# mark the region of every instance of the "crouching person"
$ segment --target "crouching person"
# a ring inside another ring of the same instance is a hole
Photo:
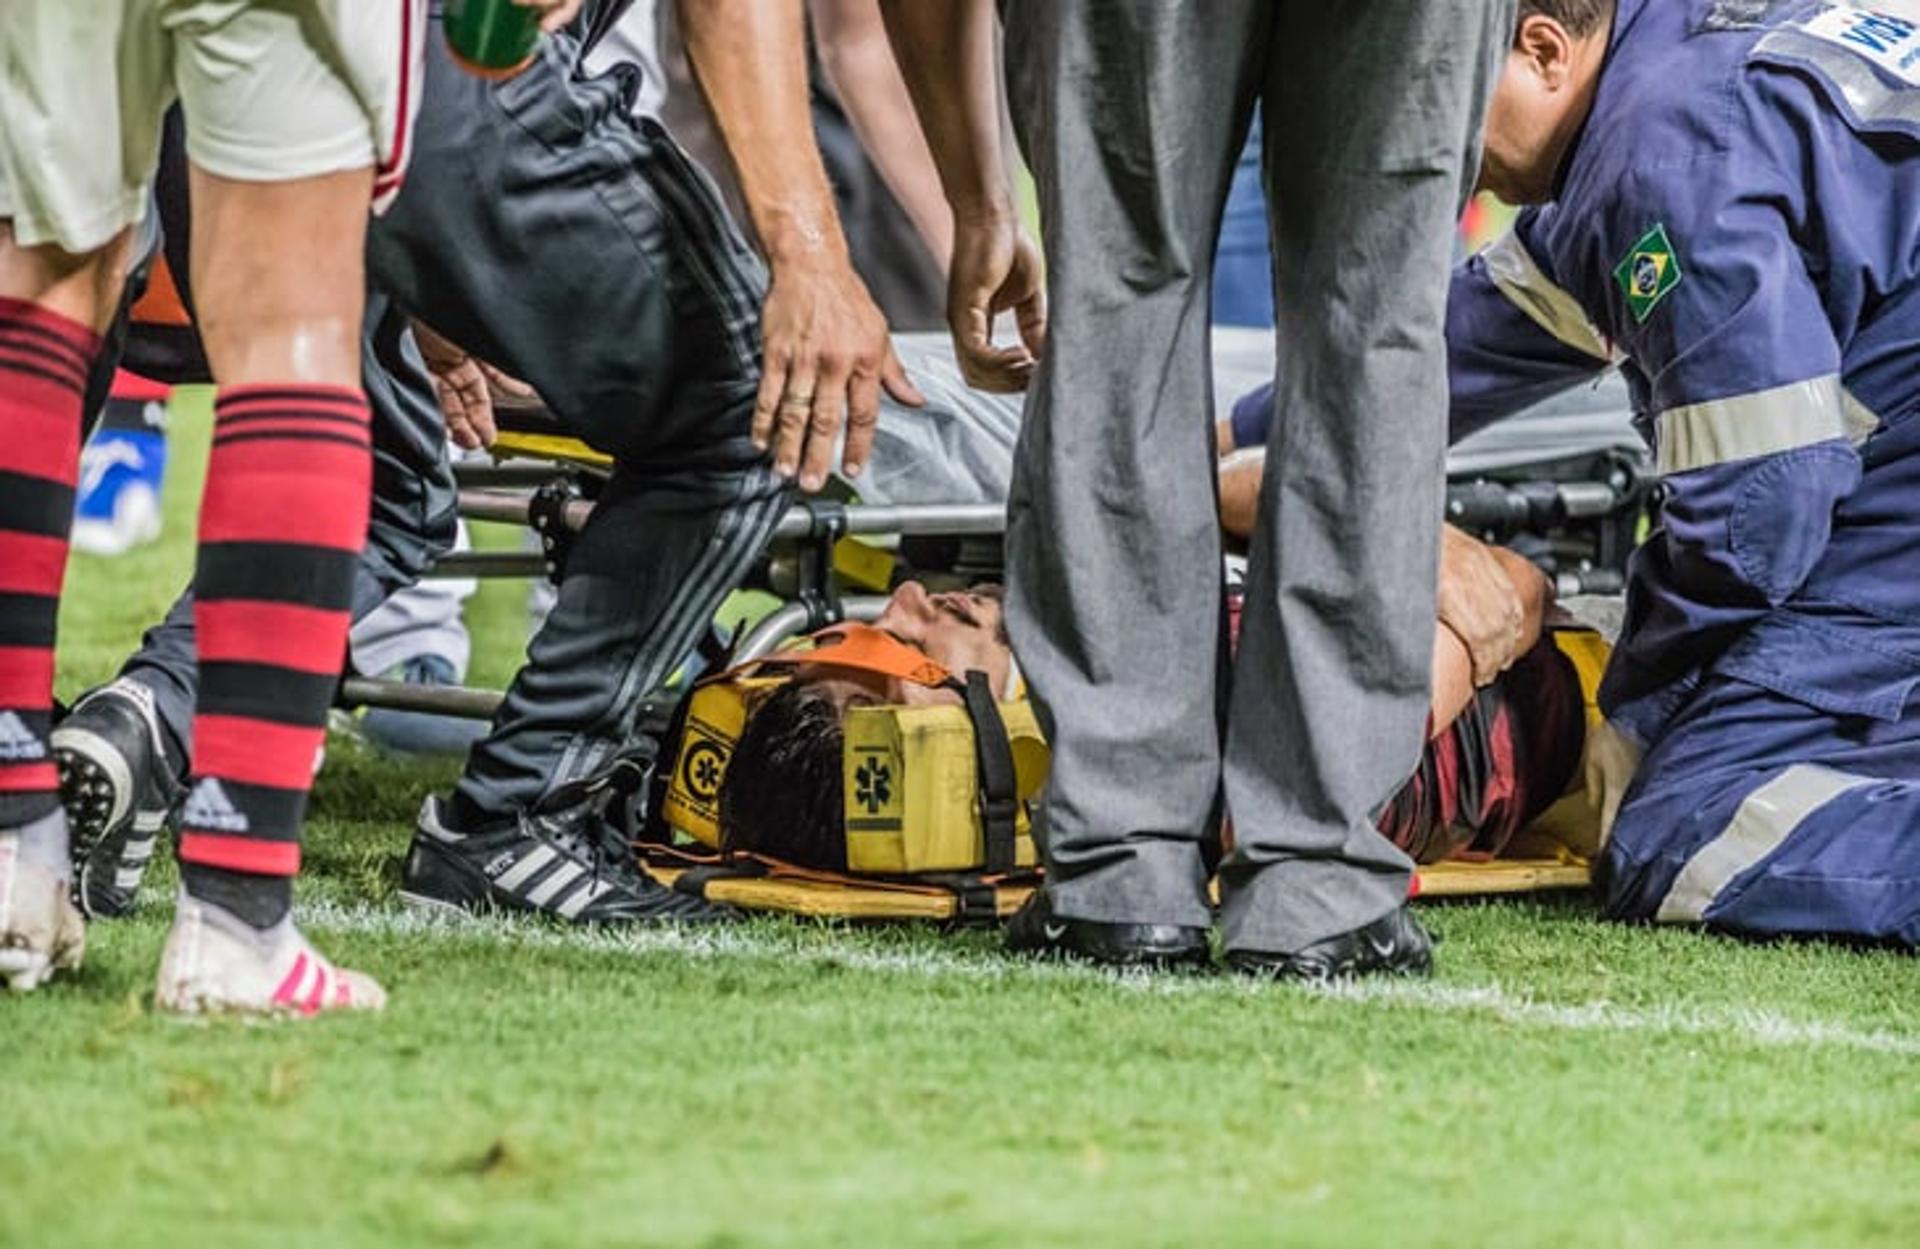
[[[1488,124],[1482,185],[1512,202],[1533,202],[1510,236],[1458,272],[1447,312],[1454,433],[1463,433],[1620,361],[1663,477],[1657,526],[1630,566],[1625,626],[1599,694],[1608,722],[1589,755],[1631,777],[1600,868],[1607,914],[1622,919],[1692,924],[1749,937],[1812,935],[1920,946],[1920,566],[1920,391],[1913,344],[1920,335],[1920,244],[1909,207],[1920,194],[1920,90],[1910,68],[1920,47],[1920,5],[1741,5],[1643,0],[1529,0]]]

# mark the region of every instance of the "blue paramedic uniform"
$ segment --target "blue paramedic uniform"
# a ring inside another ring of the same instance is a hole
[[[1657,526],[1631,563],[1625,630],[1600,692],[1611,726],[1647,751],[1619,812],[1601,872],[1610,915],[1704,925],[1745,935],[1821,934],[1920,946],[1920,447],[1920,35],[1920,0],[1882,0],[1877,9],[1754,0],[1621,0],[1591,114],[1560,172],[1555,201],[1523,214],[1512,236],[1461,266],[1451,291],[1448,330],[1456,438],[1618,362],[1662,476]]]

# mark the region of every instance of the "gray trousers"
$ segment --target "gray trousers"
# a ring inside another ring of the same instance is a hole
[[[1417,766],[1426,718],[1447,413],[1443,315],[1454,224],[1476,175],[1483,108],[1512,29],[1514,0],[1210,0],[1204,7],[1153,0],[1008,0],[1006,47],[1014,122],[1039,187],[1052,315],[1048,348],[1030,394],[1009,509],[1009,631],[1053,735],[1053,770],[1042,822],[1054,904],[1061,915],[1095,920],[1207,925],[1206,878],[1223,811],[1232,817],[1232,847],[1220,867],[1228,948],[1286,952],[1372,921],[1405,901],[1412,863],[1374,829],[1375,814]],[[1229,180],[1256,96],[1266,109],[1265,162],[1276,257],[1278,403],[1237,655],[1231,657],[1223,613],[1207,337],[1211,263]]]
[[[717,606],[759,555],[790,494],[748,437],[759,374],[759,316],[766,277],[705,178],[658,126],[628,117],[629,74],[584,78],[575,71],[579,44],[567,34],[547,38],[533,64],[510,81],[489,83],[455,67],[436,28],[427,35],[428,66],[406,187],[395,206],[369,231],[368,277],[409,313],[533,385],[568,430],[616,459],[613,478],[568,561],[557,599],[487,737],[474,748],[457,790],[467,810],[481,818],[509,817],[625,744],[642,699],[686,657]],[[410,579],[453,536],[451,511],[410,542],[383,543],[382,510],[407,498],[408,482],[376,472],[375,522],[355,604],[360,615]],[[130,674],[162,691],[161,708],[181,737],[190,721],[194,677],[191,616],[184,601],[129,665]],[[415,367],[395,386],[390,361],[367,371],[376,437],[425,428],[440,473],[446,471],[443,428]]]

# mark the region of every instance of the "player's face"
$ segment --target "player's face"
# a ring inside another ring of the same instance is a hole
[[[1011,652],[1006,635],[1001,591],[998,586],[979,587],[967,592],[929,593],[920,583],[908,581],[893,593],[884,612],[873,624],[898,640],[919,649],[958,677],[975,670],[984,672],[995,694],[1005,695],[1012,666]],[[914,704],[957,700],[957,694],[894,682],[900,702]]]
[[[957,677],[976,670],[985,673],[996,696],[1006,697],[1012,669],[1012,656],[1005,629],[1001,587],[988,585],[964,592],[930,594],[919,582],[907,582],[892,594],[883,613],[872,623],[901,643],[918,649]],[[959,704],[960,695],[951,689],[933,689],[877,674],[838,669],[802,667],[795,675],[845,709],[862,706]]]

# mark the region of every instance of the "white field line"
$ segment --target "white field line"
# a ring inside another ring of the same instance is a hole
[[[1367,981],[1304,990],[1284,990],[1236,976],[1146,975],[934,949],[892,951],[851,944],[830,944],[760,927],[571,929],[512,915],[477,920],[411,910],[320,902],[300,906],[301,924],[314,930],[529,948],[554,948],[639,955],[665,953],[697,959],[740,959],[924,977],[952,977],[981,982],[1042,979],[1108,984],[1117,989],[1160,995],[1242,995],[1281,991],[1302,991],[1339,1002],[1403,1007],[1440,1013],[1477,1014],[1509,1023],[1580,1032],[1614,1032],[1725,1037],[1757,1046],[1785,1048],[1833,1048],[1920,1057],[1920,1034],[1859,1029],[1828,1020],[1798,1019],[1759,1009],[1621,1005],[1601,1000],[1572,1004],[1542,1002],[1498,984],[1460,985],[1410,980]]]

